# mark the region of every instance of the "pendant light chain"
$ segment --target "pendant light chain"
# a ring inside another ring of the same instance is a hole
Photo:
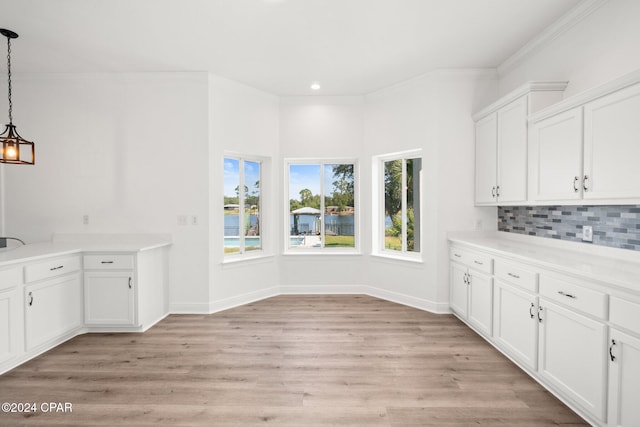
[[[8,49],[7,61],[8,73],[8,90],[9,112],[9,119],[11,125],[12,123],[12,87],[11,76],[12,78],[11,69],[11,38],[7,37]]]

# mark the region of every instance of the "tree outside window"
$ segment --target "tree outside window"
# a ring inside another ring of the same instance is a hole
[[[422,167],[421,158],[401,158],[384,161],[384,174],[383,178],[384,186],[384,250],[404,252],[420,252],[420,179]]]

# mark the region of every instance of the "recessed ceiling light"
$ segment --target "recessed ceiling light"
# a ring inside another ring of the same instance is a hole
[[[315,91],[319,90],[321,87],[320,83],[316,81],[314,81],[313,83],[312,81],[310,88]]]

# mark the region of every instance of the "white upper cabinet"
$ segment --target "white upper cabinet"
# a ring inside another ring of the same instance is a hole
[[[561,100],[563,91],[567,82],[532,82],[507,95],[473,116],[476,121],[476,151],[475,156],[476,178],[476,205],[499,205],[520,204],[527,201],[527,144],[528,114]]]
[[[531,127],[529,135],[529,199],[535,202],[565,200],[579,200],[582,196],[582,108],[578,107],[539,122],[534,123]]]
[[[540,111],[529,118],[528,198],[531,203],[540,205],[549,204],[640,204],[640,169],[637,165],[640,157],[640,71],[577,95]]]
[[[497,170],[497,114],[493,113],[476,123],[476,155],[475,159],[476,175],[476,204],[496,204]]]
[[[640,194],[640,170],[638,163],[640,156],[640,84],[635,85],[588,103],[584,107],[584,199],[638,198]]]
[[[497,169],[498,201],[503,203],[518,202],[523,202],[527,200],[527,121],[529,96],[524,96],[509,104],[497,112],[498,120],[498,132]]]

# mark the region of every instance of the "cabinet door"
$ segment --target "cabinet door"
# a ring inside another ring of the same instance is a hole
[[[487,117],[477,122],[476,127],[475,161],[476,189],[476,204],[481,205],[491,204],[496,205],[497,165],[497,114],[493,113]]]
[[[611,329],[609,372],[609,426],[640,426],[640,406],[638,402],[640,395],[640,340],[615,329]]]
[[[527,132],[528,96],[523,96],[498,111],[497,116],[497,163],[497,185],[498,203],[504,203],[522,202],[527,200]]]
[[[81,282],[79,272],[74,274],[31,285],[25,287],[25,343],[27,352],[42,344],[60,337],[66,333],[80,326],[82,322]]]
[[[584,108],[584,174],[586,177],[584,199],[629,198],[640,198],[640,169],[637,164],[640,157],[640,84],[638,84],[586,104]]]
[[[538,122],[531,126],[529,134],[529,166],[528,170],[529,192],[530,199],[536,201],[581,200],[582,193],[582,106],[568,111]]]
[[[85,305],[85,323],[89,325],[115,325],[134,325],[134,301],[133,272],[85,272],[84,277]]]
[[[468,318],[469,322],[479,330],[488,336],[492,335],[492,316],[493,294],[493,279],[489,276],[483,275],[470,269],[469,278],[469,307]]]
[[[466,282],[466,278],[467,268],[455,263],[450,263],[450,305],[452,310],[465,319],[467,318],[468,302],[468,286]]]
[[[533,370],[537,369],[538,334],[537,297],[516,288],[497,279],[495,284],[494,313],[494,324],[493,331],[495,340],[504,351],[519,362]]]
[[[606,326],[601,323],[559,306],[541,298],[540,302],[541,314],[540,333],[539,374],[556,389],[598,419],[603,420],[605,415],[606,381]]]
[[[23,328],[21,320],[20,292],[18,288],[14,288],[0,292],[0,365],[4,362],[12,359],[20,353],[19,347],[20,343],[19,335],[23,333]]]

